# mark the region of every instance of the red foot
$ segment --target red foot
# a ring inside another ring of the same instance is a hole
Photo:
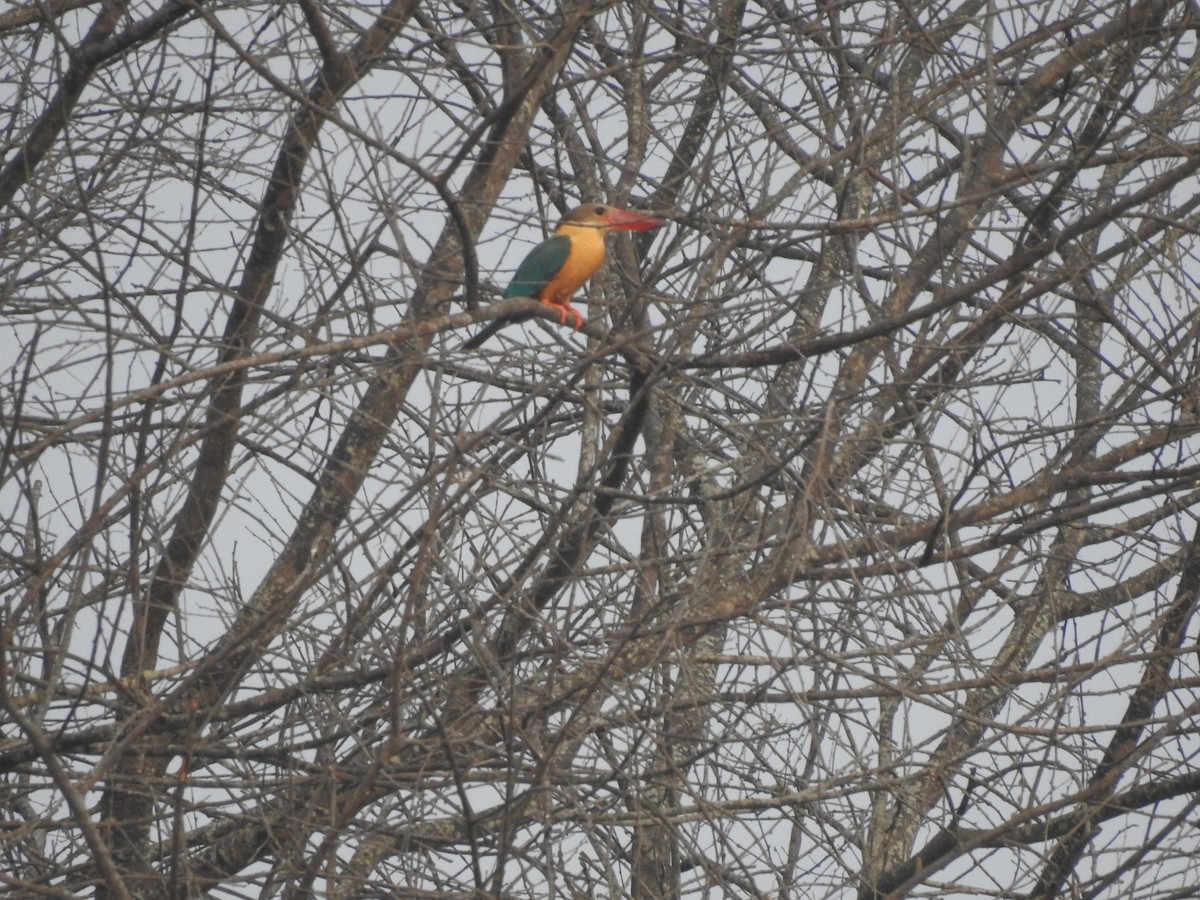
[[[574,321],[573,329],[578,332],[585,323],[584,317],[568,303],[560,304],[551,304],[558,310],[560,324],[565,325],[573,319]]]

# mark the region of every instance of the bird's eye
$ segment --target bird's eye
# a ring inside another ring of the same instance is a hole
[[[601,216],[605,215],[607,211],[605,207],[601,206],[594,207],[594,214],[597,216]]]

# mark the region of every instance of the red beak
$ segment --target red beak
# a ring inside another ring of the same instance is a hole
[[[666,225],[666,221],[639,212],[627,211],[610,207],[603,218],[604,225],[611,229],[634,231],[646,231],[655,229]]]

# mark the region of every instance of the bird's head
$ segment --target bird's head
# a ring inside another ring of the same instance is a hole
[[[599,228],[605,230],[647,231],[661,227],[668,223],[663,220],[635,211],[627,211],[613,206],[601,204],[585,204],[570,212],[560,223],[560,227],[569,226]]]

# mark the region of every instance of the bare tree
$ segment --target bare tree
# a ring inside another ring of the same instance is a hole
[[[1182,897],[1200,880],[1200,648],[1198,644],[1200,448],[1200,18],[1193,4],[1160,0],[1081,4],[817,4],[566,0],[553,8],[499,2],[251,3],[48,0],[0,13],[5,78],[0,243],[5,364],[0,405],[0,793],[0,886],[8,896],[783,897]],[[595,200],[670,218],[663,232],[611,238],[609,266],[586,289],[590,322],[576,335],[533,299],[498,299],[516,262],[567,208]],[[458,348],[480,321],[534,312],[473,353]]]

